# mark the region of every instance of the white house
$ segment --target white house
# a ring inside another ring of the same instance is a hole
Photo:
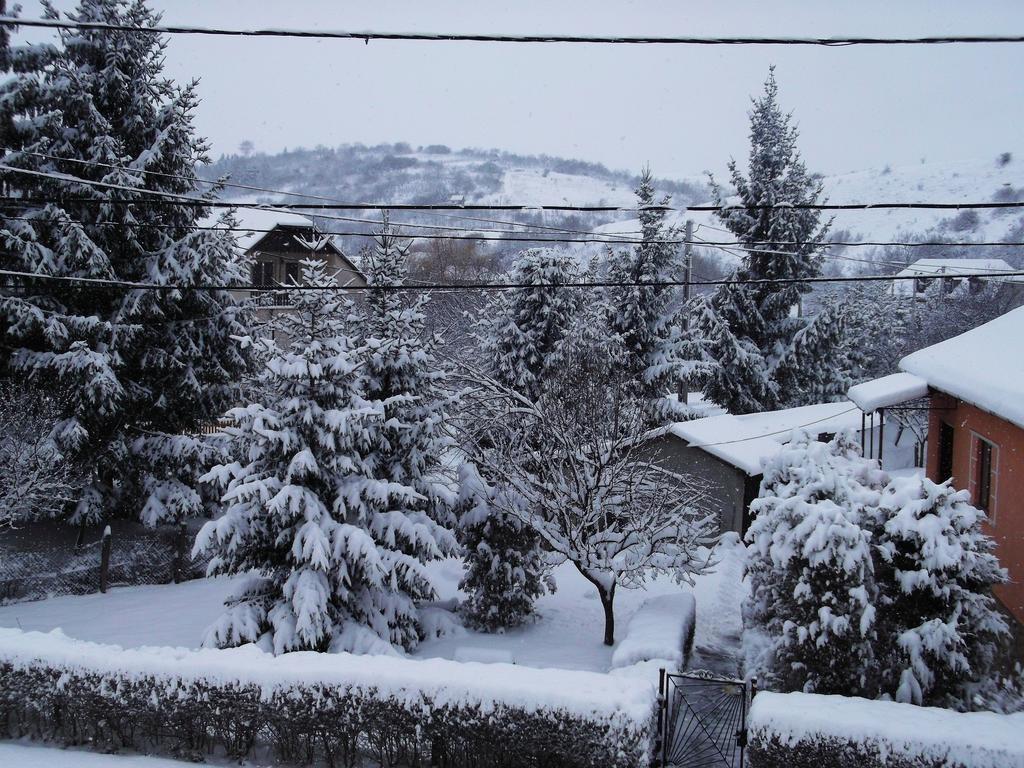
[[[897,273],[896,278],[917,278],[892,280],[892,295],[918,299],[923,299],[927,291],[939,282],[942,293],[948,294],[957,291],[976,291],[988,284],[995,282],[1005,285],[1015,284],[1024,287],[1024,276],[1004,276],[988,278],[964,276],[989,273],[997,274],[1015,271],[1013,267],[1003,259],[989,258],[967,259],[959,258],[924,258],[917,261]],[[941,275],[941,279],[929,279]]]

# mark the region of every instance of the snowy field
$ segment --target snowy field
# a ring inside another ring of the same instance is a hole
[[[180,768],[194,763],[163,758],[125,754],[112,755],[73,749],[65,749],[30,743],[8,743],[0,743],[0,765],[9,768]],[[256,763],[246,762],[247,768],[258,768]]]
[[[105,594],[60,597],[0,607],[0,626],[40,631],[61,628],[69,637],[127,647],[159,646],[198,647],[204,631],[220,614],[224,597],[231,591],[232,580],[224,577],[171,585],[116,588]],[[538,618],[526,626],[499,635],[465,631],[423,643],[414,655],[419,658],[477,659],[509,660],[525,666],[608,671],[614,649],[602,645],[603,613],[595,589],[567,563],[554,569],[557,591],[538,600]],[[722,672],[734,673],[739,650],[742,563],[744,550],[732,536],[717,547],[715,556],[719,561],[713,572],[699,578],[693,591],[698,605],[693,666],[708,666]],[[663,577],[638,590],[619,589],[615,600],[616,640],[623,639],[631,615],[650,597],[691,590]],[[457,598],[462,569],[460,560],[447,560],[430,565],[441,599]]]

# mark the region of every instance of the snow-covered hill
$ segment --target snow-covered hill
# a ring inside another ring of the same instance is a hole
[[[202,172],[207,179],[227,175],[237,183],[351,202],[543,204],[606,205],[628,206],[634,203],[635,175],[594,163],[547,156],[524,156],[493,150],[455,150],[439,145],[414,148],[407,144],[385,144],[374,146],[352,145],[285,152],[277,155],[225,156]],[[1024,199],[1024,157],[994,156],[973,161],[949,163],[923,161],[913,165],[867,169],[822,177],[827,198],[834,203],[903,202],[961,202]],[[886,241],[917,240],[995,241],[1024,240],[1024,210],[890,210],[836,211],[832,227],[832,239]],[[512,227],[497,222],[514,222],[629,237],[638,232],[638,219],[627,214],[489,213],[402,214],[397,220],[440,227],[433,234],[445,234],[447,227],[475,232]],[[681,180],[659,180],[659,190],[672,196],[676,206],[709,202],[707,182],[699,176]],[[699,239],[727,241],[733,237],[721,231],[713,214],[679,212],[671,218],[680,225],[693,218]],[[321,223],[336,231],[367,231],[374,213],[339,213],[357,221],[323,219]],[[865,249],[845,249],[835,256],[835,271],[854,271],[865,257],[881,258]],[[266,202],[299,201],[296,197],[228,189],[233,199]],[[1013,264],[1020,260],[1022,249],[974,249],[954,255],[1005,257]],[[582,258],[604,249],[599,245],[576,246]],[[918,253],[922,256],[947,255],[948,248]],[[736,258],[720,250],[712,250],[726,263]]]

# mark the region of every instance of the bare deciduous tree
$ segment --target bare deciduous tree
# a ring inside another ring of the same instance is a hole
[[[617,588],[639,587],[654,574],[668,574],[684,582],[711,567],[710,547],[715,541],[715,520],[703,509],[704,489],[692,479],[672,473],[655,463],[643,448],[644,424],[642,409],[623,394],[628,391],[615,377],[607,353],[608,343],[581,326],[581,343],[567,345],[575,351],[558,367],[557,381],[550,381],[550,390],[535,403],[476,370],[461,368],[461,375],[467,387],[463,442],[473,462],[504,488],[491,503],[503,513],[516,517],[538,533],[548,549],[569,561],[597,589],[605,615],[604,644],[613,645],[615,629],[613,603]]]

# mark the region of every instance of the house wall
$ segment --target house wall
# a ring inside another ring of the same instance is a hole
[[[996,553],[1001,565],[1008,569],[1011,583],[994,588],[996,595],[1019,622],[1024,623],[1024,430],[998,417],[943,393],[932,391],[927,462],[927,475],[937,483],[948,479],[938,477],[940,424],[944,422],[953,427],[953,483],[955,487],[976,492],[972,469],[976,434],[998,446],[993,460],[996,470],[993,501],[985,531],[996,540]]]
[[[742,533],[747,502],[746,494],[749,477],[744,472],[698,448],[690,447],[682,440],[672,435],[666,435],[647,442],[642,451],[643,456],[673,472],[690,476],[707,485],[708,500],[705,508],[719,519],[720,532],[733,531]]]

